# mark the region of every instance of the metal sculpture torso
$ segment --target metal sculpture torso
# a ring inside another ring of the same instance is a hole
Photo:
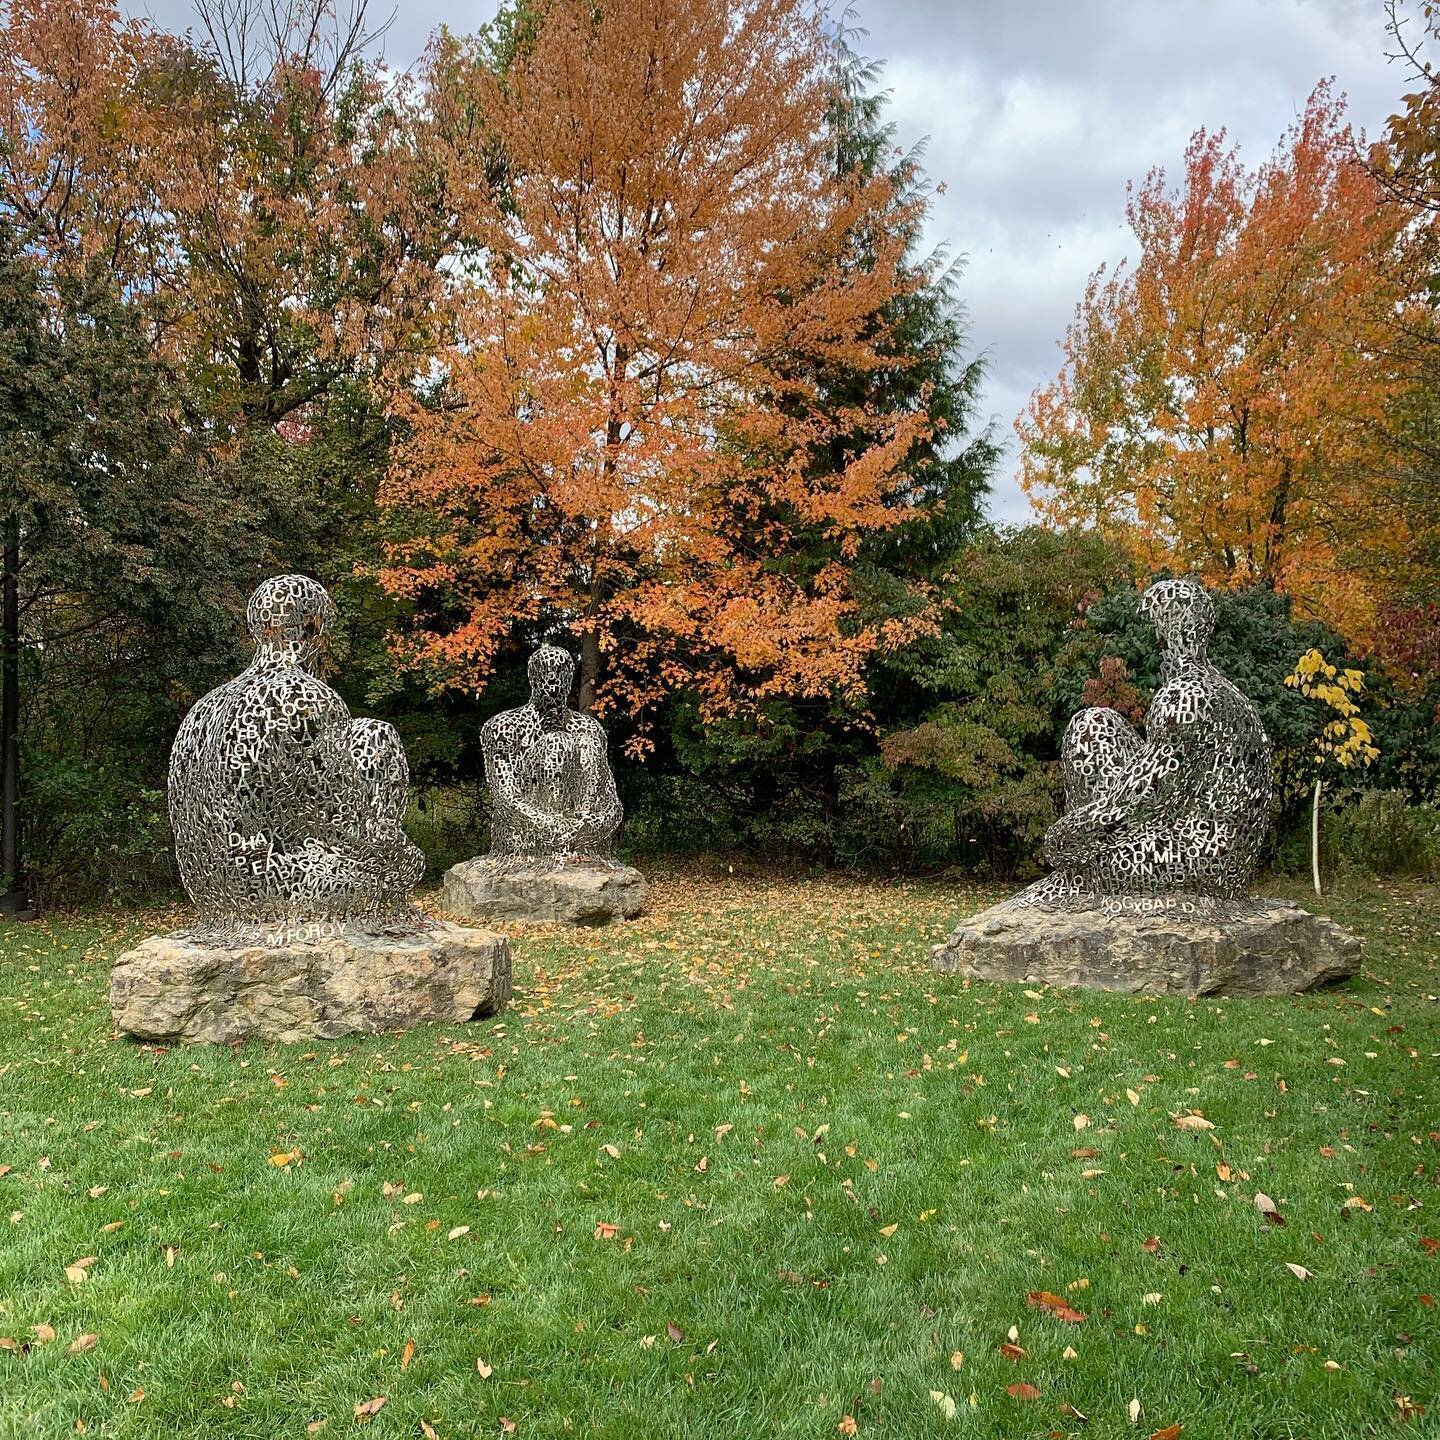
[[[340,697],[311,672],[337,612],[325,589],[305,576],[287,575],[266,580],[251,596],[246,617],[256,644],[255,660],[239,676],[205,695],[185,716],[173,746],[168,784],[170,813],[181,877],[201,919],[191,934],[214,942],[278,944],[335,933],[347,923],[418,925],[423,917],[408,903],[411,890],[423,872],[423,858],[401,826],[408,798],[408,765],[397,733],[386,721],[352,718]]]
[[[1044,853],[1056,871],[1017,897],[1016,903],[1147,910],[1200,908],[1208,902],[1239,899],[1255,867],[1266,833],[1271,795],[1271,747],[1255,708],[1208,660],[1207,647],[1214,623],[1214,605],[1201,585],[1189,580],[1165,580],[1149,587],[1139,607],[1154,626],[1163,650],[1161,686],[1147,714],[1143,739],[1116,711],[1093,707],[1078,712],[1067,726],[1061,751],[1067,813],[1047,833]]]
[[[532,696],[528,704],[493,716],[482,728],[481,738],[492,809],[492,844],[488,862],[508,869],[567,863],[613,864],[610,847],[624,815],[608,760],[605,731],[595,718],[567,708],[575,668],[569,654],[555,645],[542,645],[527,664]]]

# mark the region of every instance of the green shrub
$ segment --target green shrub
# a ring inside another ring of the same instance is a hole
[[[1411,803],[1403,791],[1368,789],[1357,794],[1341,795],[1329,803],[1322,801],[1320,847],[1322,878],[1337,871],[1372,876],[1401,876],[1440,879],[1440,806]],[[1311,840],[1308,822],[1289,825],[1278,838],[1272,867],[1287,875],[1309,875],[1311,870]]]
[[[415,787],[412,792],[412,802],[405,819],[405,830],[426,857],[426,881],[436,881],[453,865],[488,852],[490,827],[482,796],[476,787],[446,787]]]
[[[164,792],[135,781],[122,769],[76,759],[32,754],[25,761],[24,857],[31,900],[43,907],[72,906],[130,901],[178,886],[172,854],[172,841]]]
[[[1321,838],[1323,859],[1326,851],[1355,869],[1378,875],[1399,875],[1435,878],[1440,875],[1440,807],[1410,804],[1402,791],[1366,790],[1355,804],[1338,806],[1325,815]]]

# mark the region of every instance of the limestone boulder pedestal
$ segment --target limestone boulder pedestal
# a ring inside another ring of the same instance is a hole
[[[648,886],[642,874],[632,867],[579,863],[517,865],[512,862],[499,865],[485,856],[452,866],[443,877],[442,902],[445,912],[466,919],[497,922],[552,923],[580,926],[602,926],[616,920],[635,918],[643,910]]]
[[[511,998],[511,952],[504,936],[439,922],[424,928],[389,931],[349,926],[333,937],[271,945],[255,944],[228,947],[178,935],[153,936],[118,958],[111,973],[110,998],[114,1023],[121,1033],[147,1040],[171,1042],[235,1042],[247,1039],[290,1042],[386,1031],[430,1022],[461,1023],[502,1010]]]
[[[1360,962],[1360,941],[1329,919],[1279,899],[1216,904],[1208,913],[1165,912],[1152,914],[1000,904],[961,923],[945,942],[932,950],[931,969],[977,979],[1081,987],[1140,994],[1257,996],[1294,993],[1355,974]]]

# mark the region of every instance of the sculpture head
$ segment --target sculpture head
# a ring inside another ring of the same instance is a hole
[[[1141,597],[1138,610],[1154,627],[1163,651],[1169,656],[1179,658],[1204,658],[1215,624],[1214,604],[1204,587],[1191,579],[1166,579],[1152,584]]]
[[[291,574],[268,578],[252,593],[247,608],[247,626],[256,643],[258,657],[273,660],[286,660],[308,669],[312,667],[337,617],[335,605],[323,587],[312,578]]]
[[[574,681],[574,661],[567,651],[555,645],[545,644],[536,649],[530,658],[527,668],[532,704],[541,712],[554,712],[566,708]]]

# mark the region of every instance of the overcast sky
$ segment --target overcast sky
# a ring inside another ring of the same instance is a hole
[[[990,507],[996,519],[1023,520],[1028,508],[1015,483],[1012,423],[1035,387],[1052,378],[1060,363],[1058,343],[1092,269],[1128,253],[1124,187],[1157,164],[1177,170],[1188,136],[1198,127],[1225,128],[1252,165],[1269,153],[1318,80],[1332,76],[1349,98],[1353,123],[1377,135],[1405,87],[1399,68],[1387,63],[1382,0],[859,0],[854,7],[867,53],[883,60],[900,139],[908,145],[928,136],[927,170],[947,187],[935,204],[930,237],[967,261],[963,289],[969,308],[974,348],[986,352],[990,369],[982,407],[1008,445]],[[407,68],[441,21],[463,33],[494,15],[494,0],[402,0],[383,47],[393,66]],[[175,30],[194,23],[189,0],[129,0],[127,8]]]

